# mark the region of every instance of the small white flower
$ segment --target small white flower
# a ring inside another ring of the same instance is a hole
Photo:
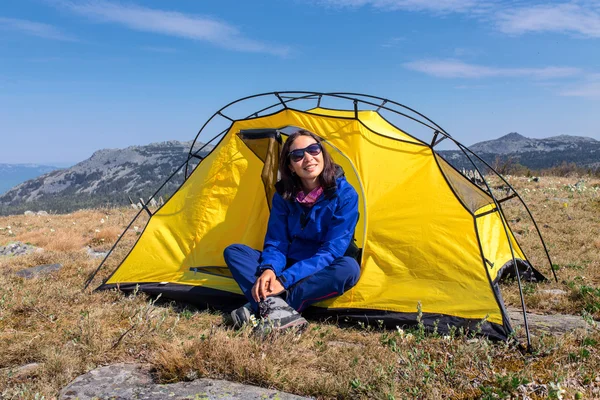
[[[14,234],[13,233],[12,230],[9,230],[8,233],[10,235]]]
[[[252,327],[256,327],[258,324],[258,322],[255,316],[253,315],[251,315],[250,318],[250,325],[251,323]]]
[[[95,232],[98,233],[101,231],[98,229],[96,229]]]
[[[104,224],[105,222],[104,218],[103,217],[100,221],[101,224]]]
[[[6,228],[10,230],[11,228],[11,226],[7,226]]]
[[[138,232],[139,228],[138,226],[134,226],[133,228],[135,232]]]
[[[76,225],[76,222],[73,222],[73,225]]]
[[[448,341],[452,340],[451,339],[451,337],[449,336],[443,336],[443,340]]]
[[[50,232],[55,232],[55,230],[54,229],[50,229]]]

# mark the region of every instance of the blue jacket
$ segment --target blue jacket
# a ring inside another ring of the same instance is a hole
[[[343,175],[335,180],[338,187],[323,194],[311,208],[306,207],[295,201],[285,201],[279,193],[274,194],[260,265],[257,271],[257,276],[265,269],[273,269],[276,275],[286,289],[303,279],[314,274],[332,263],[334,259],[342,257],[350,245],[358,219],[358,196],[356,191],[346,180]],[[295,263],[286,268],[290,260]]]

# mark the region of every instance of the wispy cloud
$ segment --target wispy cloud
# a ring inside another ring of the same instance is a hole
[[[178,50],[174,48],[167,47],[147,46],[143,46],[142,49],[143,50],[156,53],[170,54],[179,52],[178,51]]]
[[[484,53],[485,52],[480,49],[479,49],[459,47],[460,48],[455,48],[453,51],[453,56],[458,58],[465,57],[475,57],[480,55]]]
[[[291,52],[289,47],[267,43],[247,38],[235,27],[225,22],[206,17],[143,7],[135,5],[127,5],[103,1],[89,1],[77,2],[61,0],[53,2],[77,14],[85,16],[101,22],[116,23],[133,30],[155,33],[194,40],[204,41],[227,49],[246,52],[265,53],[281,56],[286,56]]]
[[[453,13],[476,12],[484,7],[481,1],[475,0],[317,0],[317,3],[332,7],[349,8],[357,8],[365,6],[370,6],[375,8],[394,11],[395,10],[418,11],[427,11],[439,13]]]
[[[28,20],[10,18],[0,17],[0,29],[20,32],[28,35],[40,37],[46,39],[65,41],[76,41],[75,38],[62,32],[61,30],[52,25]]]
[[[405,41],[406,39],[402,37],[393,37],[388,39],[383,43],[379,46],[386,48],[391,48],[399,46],[401,42]]]
[[[585,81],[579,83],[571,86],[565,89],[559,93],[563,96],[588,98],[595,99],[600,99],[600,74],[591,74],[586,77]]]
[[[441,78],[471,78],[510,77],[527,77],[537,79],[544,79],[563,78],[573,76],[581,73],[580,68],[551,66],[540,68],[511,68],[493,67],[481,65],[465,63],[457,60],[418,60],[402,64],[405,68]]]
[[[314,3],[329,7],[346,8],[354,8],[369,7],[389,11],[413,11],[429,13],[434,15],[461,14],[487,24],[504,33],[512,35],[518,35],[535,32],[552,32],[577,34],[582,36],[595,38],[600,37],[600,5],[598,0],[569,0],[561,2],[545,0],[530,0],[522,1],[518,0],[506,1],[493,0],[489,1],[473,0],[328,0],[313,0]]]
[[[591,4],[587,3],[564,3],[562,4],[544,4],[521,8],[502,12],[497,15],[497,25],[500,31],[510,34],[522,34],[530,32],[550,32],[573,33],[595,38],[600,37],[600,11]]]

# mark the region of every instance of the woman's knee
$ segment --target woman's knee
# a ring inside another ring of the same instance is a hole
[[[257,264],[260,257],[260,252],[248,246],[241,244],[233,244],[228,246],[227,246],[223,252],[223,256],[226,263],[230,269],[235,268],[241,265],[248,266],[246,265],[253,264],[251,265]]]
[[[347,278],[346,281],[352,286],[354,286],[358,280],[360,276],[360,267],[357,261],[353,257],[343,256],[341,262],[342,266]]]
[[[235,257],[240,251],[240,244],[231,244],[224,249],[223,254],[224,259],[227,261]]]

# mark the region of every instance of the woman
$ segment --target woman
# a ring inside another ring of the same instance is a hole
[[[279,167],[281,179],[277,184],[262,253],[247,246],[238,244],[228,246],[224,252],[225,261],[249,303],[231,313],[234,325],[239,326],[250,321],[253,314],[258,312],[263,322],[256,328],[263,331],[307,325],[306,321],[299,313],[312,303],[340,295],[355,285],[359,277],[360,267],[355,259],[344,255],[352,241],[358,217],[358,194],[346,180],[342,169],[333,162],[318,136],[306,130],[299,130],[291,135],[283,146]]]

